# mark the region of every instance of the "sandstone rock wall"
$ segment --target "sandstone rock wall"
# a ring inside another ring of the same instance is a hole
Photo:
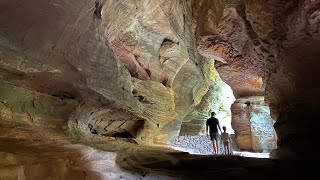
[[[194,99],[195,105],[194,109],[187,114],[183,120],[182,127],[181,125],[180,135],[193,135],[204,134],[206,120],[209,118],[212,111],[216,112],[221,124],[228,126],[228,129],[231,129],[230,123],[231,114],[230,107],[234,100],[235,100],[232,89],[225,83],[221,79],[218,73],[214,67],[214,60],[207,60],[203,65],[203,71],[208,83],[211,86],[203,86],[204,89],[202,93],[206,93],[204,95],[200,94]]]
[[[51,102],[56,106],[61,106],[63,112],[45,112],[52,118],[67,122],[71,111],[83,103],[105,108],[102,112],[113,109],[137,119],[145,120],[145,125],[141,133],[146,132],[145,139],[151,142],[168,142],[171,137],[178,135],[183,121],[189,121],[202,101],[213,82],[204,66],[212,59],[216,60],[215,66],[220,74],[221,79],[227,83],[234,91],[236,98],[265,95],[273,116],[278,135],[279,156],[298,159],[320,157],[315,151],[311,153],[300,147],[310,147],[318,139],[317,128],[320,124],[313,118],[318,116],[319,96],[318,80],[320,32],[319,27],[319,0],[309,0],[279,1],[273,0],[218,0],[213,2],[209,0],[197,1],[192,0],[184,1],[156,1],[150,0],[120,1],[104,0],[100,17],[94,15],[95,8],[93,0],[30,0],[28,1],[1,1],[0,6],[0,84],[8,87],[3,94],[12,93],[19,99],[13,103],[2,96],[1,111],[6,120],[11,107],[18,107],[13,114],[23,114],[23,119],[31,119],[28,114],[52,107]],[[36,99],[34,106],[32,100],[19,100],[25,96],[13,88],[18,87],[33,92],[44,98]],[[25,113],[16,102],[27,102],[28,107]],[[39,109],[36,103],[46,105],[46,99],[50,104]],[[84,120],[89,125],[90,117]],[[132,119],[123,120],[129,123]],[[90,108],[82,110],[90,112]],[[203,105],[202,110],[208,108]],[[72,101],[63,102],[68,99]]]
[[[215,66],[220,75],[221,79],[227,83],[232,89],[236,98],[240,101],[243,98],[254,95],[259,96],[263,96],[265,91],[267,72],[267,61],[269,58],[269,48],[261,39],[255,31],[255,27],[250,20],[250,14],[246,12],[250,9],[249,2],[238,0],[233,1],[201,1],[201,3],[195,1],[191,1],[194,6],[193,10],[194,20],[197,25],[196,32],[197,44],[197,48],[200,54],[208,58],[216,59]],[[262,146],[269,146],[264,148],[274,149],[275,136],[271,122],[267,126],[269,131],[265,134],[271,134],[270,143],[252,134],[252,131],[258,131],[253,133],[260,134],[263,129],[255,130],[257,129],[254,116],[260,110],[244,108],[241,104],[237,103],[233,105],[232,114],[232,118],[233,128],[237,136],[237,142],[242,149],[263,149]],[[270,119],[269,115],[262,115],[266,117],[263,121],[268,122]]]
[[[265,76],[266,58],[266,54],[263,52],[264,48],[257,38],[258,38],[245,16],[245,6],[244,2],[240,0],[230,1],[216,1],[214,2],[205,0],[200,4],[196,1],[192,1],[201,10],[194,9],[199,13],[194,15],[197,23],[197,29],[196,33],[197,43],[197,48],[200,54],[206,57],[214,59],[217,61],[216,66],[222,80],[232,87],[236,98],[252,95],[254,94],[259,95],[263,94],[265,86],[263,79]]]
[[[270,116],[270,112],[269,107],[265,105],[263,101],[263,97],[251,97],[247,98],[242,98],[237,100],[232,106],[232,126],[235,131],[236,137],[236,141],[239,148],[243,150],[256,151],[270,151],[276,148],[276,142],[277,140],[275,131],[273,127],[273,121]]]
[[[84,107],[89,107],[94,103],[95,113],[103,114],[103,125],[113,120],[112,116],[104,113],[112,110],[126,114],[134,113],[125,119],[117,120],[119,124],[123,121],[130,123],[132,119],[141,119],[146,122],[141,134],[146,142],[160,142],[165,143],[178,134],[185,115],[194,110],[192,107],[201,100],[210,85],[207,81],[202,70],[204,61],[197,53],[195,47],[194,28],[192,24],[192,14],[185,1],[157,1],[151,0],[145,1],[139,0],[128,2],[105,0],[101,1],[102,5],[101,18],[95,15],[95,0],[73,0],[66,2],[62,0],[46,1],[36,0],[26,2],[8,1],[0,3],[1,14],[0,21],[0,83],[24,88],[52,96],[65,97],[71,97],[80,104],[75,113],[84,111],[89,112],[91,108],[79,110]],[[90,116],[77,114],[71,117],[70,122],[75,124],[75,117],[82,120],[84,124],[88,125],[92,119]],[[104,127],[100,127],[97,134],[105,134]],[[66,116],[63,120],[67,121],[70,117]],[[79,127],[80,131],[89,131]]]
[[[194,21],[196,25],[197,50],[204,56],[212,58],[222,63],[215,63],[222,79],[232,87],[236,98],[251,96],[266,96],[266,101],[271,109],[271,113],[276,122],[275,127],[279,138],[278,143],[278,157],[282,157],[302,159],[309,159],[320,156],[314,153],[307,153],[306,149],[298,147],[312,146],[312,142],[318,137],[314,128],[319,126],[318,122],[312,119],[317,116],[316,111],[319,102],[318,87],[315,82],[318,82],[319,66],[318,60],[319,34],[319,1],[309,0],[281,1],[272,0],[216,1],[192,1],[188,2],[193,9]],[[314,137],[315,139],[304,140],[306,136]],[[306,123],[300,124],[302,118]]]
[[[67,120],[69,115],[78,105],[78,101],[71,98],[66,97],[62,98],[45,94],[40,93],[16,86],[14,86],[7,84],[2,84],[0,87],[0,121],[2,126],[7,126],[12,128],[14,134],[14,129],[19,127],[30,128],[35,128],[37,127],[54,130],[65,130],[68,128],[68,124]]]
[[[268,23],[253,23],[257,33],[261,37],[270,45],[270,50],[274,55],[275,59],[271,58],[268,61],[268,72],[271,74],[267,80],[266,93],[266,100],[270,105],[272,114],[276,120],[275,126],[278,137],[278,157],[303,160],[319,159],[319,154],[301,147],[310,147],[319,136],[316,132],[319,125],[318,121],[313,118],[317,116],[316,110],[319,104],[319,88],[317,85],[319,73],[318,51],[320,38],[319,33],[319,1],[300,0],[291,2],[259,1],[247,1],[246,4],[249,8],[248,13],[250,16],[250,22],[261,22],[268,19]],[[266,5],[258,12],[256,9],[257,4]],[[267,24],[270,28],[263,27]],[[269,28],[269,32],[265,31]],[[310,139],[305,137],[311,137]]]

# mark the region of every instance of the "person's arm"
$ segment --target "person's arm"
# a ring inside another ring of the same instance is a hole
[[[206,124],[206,132],[205,132],[208,137],[208,120],[210,119],[207,119]]]
[[[208,125],[206,123],[206,134],[208,137]]]
[[[220,131],[220,134],[222,134],[222,131],[218,120],[218,127]]]

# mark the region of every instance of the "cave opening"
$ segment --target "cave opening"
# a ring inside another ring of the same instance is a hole
[[[230,136],[231,140],[230,145],[232,155],[259,158],[270,158],[270,152],[276,148],[277,137],[273,125],[276,122],[271,118],[269,106],[265,102],[263,96],[250,96],[236,99],[230,86],[222,81],[215,84],[209,94],[202,99],[202,101],[210,101],[209,106],[203,107],[203,103],[197,107],[197,114],[194,113],[190,121],[183,122],[179,136],[174,139],[171,144],[174,148],[194,154],[205,155],[213,155],[213,150],[212,143],[209,137],[205,134],[206,120],[209,118],[212,111],[216,112],[216,117],[219,121],[221,129],[226,126],[226,131]],[[224,154],[224,150],[223,143],[220,138],[219,146],[220,146],[219,154]],[[219,134],[221,139],[221,131]]]

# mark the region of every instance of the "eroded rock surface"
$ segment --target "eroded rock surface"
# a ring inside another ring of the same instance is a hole
[[[101,180],[124,179],[134,180],[139,179],[176,179],[172,176],[162,175],[150,172],[146,173],[135,173],[124,170],[117,163],[117,151],[131,153],[150,148],[150,152],[156,150],[151,147],[146,147],[123,141],[119,138],[111,138],[89,134],[84,136],[79,142],[79,135],[76,140],[73,136],[68,136],[66,132],[53,129],[49,130],[42,127],[35,127],[31,129],[27,127],[1,127],[0,138],[0,179],[11,180],[21,179],[26,180],[58,179],[65,180],[92,180],[97,179]],[[171,153],[176,151],[166,148],[158,147],[161,151]],[[95,146],[94,148],[89,146]]]
[[[78,107],[72,106],[71,109],[75,110],[70,120],[74,123],[81,122],[84,126],[94,126],[98,123],[97,134],[112,136],[117,132],[124,131],[149,143],[157,142],[166,143],[173,137],[178,135],[183,118],[191,110],[195,99],[201,100],[211,84],[206,79],[202,71],[202,58],[197,54],[191,21],[191,14],[185,1],[136,1],[128,2],[106,1],[102,2],[101,18],[94,14],[95,8],[95,2],[91,0],[71,1],[65,2],[61,0],[49,1],[34,0],[29,2],[6,1],[1,3],[0,58],[1,72],[0,81],[7,86],[17,86],[33,91],[65,99],[72,99],[78,103]],[[124,117],[114,118],[108,115],[107,111],[123,113]],[[136,123],[131,123],[137,120],[143,121],[143,127],[135,131]],[[107,126],[111,121],[115,121],[112,126]],[[95,114],[88,115],[91,109]],[[65,116],[63,120],[68,121],[69,117]],[[98,120],[104,122],[93,122]]]
[[[234,130],[236,135],[235,139],[238,145],[239,149],[245,150],[258,151],[270,151],[276,148],[276,135],[275,131],[273,127],[273,121],[270,115],[269,107],[265,105],[263,97],[249,97],[245,98],[237,99],[231,108],[233,116],[232,117],[232,126]]]
[[[216,65],[218,71],[222,79],[231,86],[234,91],[236,97],[246,96],[254,94],[257,95],[263,95],[265,84],[262,79],[265,77],[266,59],[266,53],[263,53],[263,47],[259,42],[255,33],[252,29],[244,14],[245,10],[245,6],[244,1],[217,1],[213,2],[204,0],[198,5],[198,1],[191,1],[201,9],[195,16],[197,23],[197,45],[198,50],[203,56],[214,59],[218,61]]]
[[[218,73],[214,67],[214,61],[212,60],[206,63],[204,69],[205,74],[212,84],[208,88],[204,90],[205,94],[203,95],[196,95],[197,99],[193,100],[198,104],[193,108],[195,109],[190,109],[190,112],[184,117],[182,125],[180,131],[180,135],[193,135],[204,134],[206,121],[209,118],[212,111],[216,112],[218,118],[221,125],[221,127],[226,126],[229,133],[233,133],[231,126],[231,112],[230,108],[235,99],[233,93],[232,89],[225,83],[221,79]],[[207,88],[207,85],[202,87]]]
[[[270,106],[278,137],[278,149],[273,153],[276,157],[298,160],[306,160],[319,159],[319,153],[304,147],[312,147],[319,138],[317,131],[320,122],[316,120],[320,100],[318,82],[319,73],[320,17],[318,0],[299,0],[287,1],[265,0],[204,0],[200,1],[190,0],[185,1],[163,0],[158,1],[148,0],[123,1],[101,0],[101,15],[96,13],[95,0],[40,0],[18,1],[0,1],[0,97],[1,127],[8,129],[2,141],[7,141],[11,135],[21,137],[27,135],[10,130],[19,128],[31,132],[35,129],[60,133],[69,132],[71,137],[79,141],[87,137],[95,137],[116,136],[133,138],[139,143],[166,143],[179,134],[182,126],[185,133],[199,133],[210,105],[219,77],[232,88],[237,99],[253,96],[266,96],[266,101]],[[262,112],[261,107],[249,109],[241,107],[246,103],[236,103],[234,108],[242,111],[234,115],[248,115],[239,122],[239,127],[246,126],[245,133],[250,128],[251,138],[260,133],[260,126],[251,125],[256,119],[251,117],[251,113]],[[273,161],[258,161],[271,166],[258,168],[258,176],[270,173],[275,174]],[[263,148],[252,138],[241,145],[247,148]],[[139,165],[147,170],[158,165],[148,158]],[[251,166],[246,164],[238,173],[254,177],[250,170]],[[173,168],[182,169],[181,164],[194,162],[186,160],[173,162]],[[126,156],[134,162],[129,166],[134,166],[139,160],[136,155]],[[172,164],[162,161],[165,170],[171,171]],[[230,167],[235,168],[243,161],[237,161]],[[216,68],[220,75],[218,76],[212,65]],[[17,167],[17,172],[21,173],[21,167]],[[28,140],[18,138],[17,142]],[[97,141],[93,146],[99,146]],[[311,164],[307,162],[300,166]]]
[[[257,2],[246,3],[251,7],[248,11],[251,22],[261,21],[263,19],[269,19],[269,33],[266,33],[266,29],[262,23],[254,23],[257,34],[263,34],[264,40],[271,45],[271,50],[275,52],[276,60],[268,59],[268,72],[272,72],[267,80],[266,95],[266,101],[270,104],[272,114],[277,120],[275,126],[278,136],[279,156],[296,159],[319,159],[319,155],[314,152],[309,153],[305,148],[299,148],[311,145],[314,140],[320,136],[316,134],[315,128],[319,126],[319,122],[314,119],[317,115],[317,108],[319,104],[319,87],[317,86],[319,73],[318,69],[319,65],[318,59],[319,53],[319,42],[320,38],[319,33],[319,1],[301,0],[302,1],[282,2],[283,3],[262,1],[266,6],[259,13],[255,10]],[[313,137],[310,139],[305,137]]]
[[[319,74],[319,64],[317,60],[319,55],[319,30],[319,1],[309,0],[283,1],[254,0],[234,1],[200,1],[189,1],[193,10],[194,20],[197,24],[196,33],[198,49],[201,54],[221,62],[215,64],[222,79],[226,81],[234,91],[236,98],[266,95],[266,101],[270,107],[273,118],[277,120],[275,125],[278,137],[279,157],[302,159],[311,159],[320,157],[316,153],[308,154],[304,146],[310,146],[315,139],[309,139],[305,141],[305,137],[319,137],[311,127],[319,127],[318,121],[313,120],[317,115],[316,110],[319,103],[318,87],[315,82],[320,82],[317,78]],[[301,125],[301,119],[305,120]]]

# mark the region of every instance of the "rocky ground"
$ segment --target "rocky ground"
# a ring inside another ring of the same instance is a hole
[[[171,144],[173,147],[190,153],[191,154],[196,154],[209,155],[213,154],[213,149],[212,142],[209,138],[208,136],[202,135],[196,135],[192,136],[190,135],[186,135],[184,136],[179,136],[176,138],[174,140]],[[237,147],[235,141],[233,141],[231,145],[231,149],[233,150],[237,150]],[[220,151],[221,153],[225,151],[224,150],[221,141],[220,143]],[[232,137],[234,137],[233,134]]]

